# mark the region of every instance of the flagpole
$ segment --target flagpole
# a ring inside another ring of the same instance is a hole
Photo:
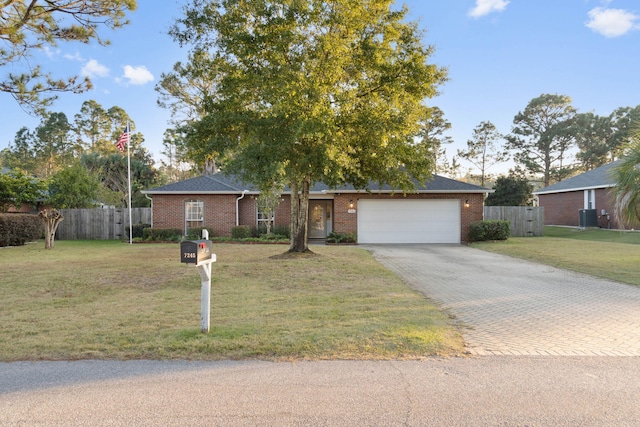
[[[130,156],[130,147],[131,133],[130,124],[128,121],[127,126],[128,135],[127,140],[127,155],[128,177],[128,205],[129,227],[129,243],[132,244],[132,225],[131,202],[131,179]]]

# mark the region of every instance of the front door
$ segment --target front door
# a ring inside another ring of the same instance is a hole
[[[332,230],[332,200],[309,200],[309,216],[308,239],[325,239]]]

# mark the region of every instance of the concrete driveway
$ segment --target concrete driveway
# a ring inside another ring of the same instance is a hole
[[[413,287],[441,306],[461,323],[469,352],[474,355],[640,356],[640,288],[487,252],[459,245],[371,245],[366,247],[381,263],[395,272]]]

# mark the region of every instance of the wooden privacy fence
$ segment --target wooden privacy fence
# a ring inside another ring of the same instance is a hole
[[[517,206],[484,206],[484,220],[505,220],[510,221],[511,232],[511,236],[517,237],[538,236],[542,236],[544,232],[544,207]]]
[[[128,238],[129,219],[128,208],[107,209],[97,208],[95,209],[59,209],[65,219],[59,224],[56,234],[56,239],[61,240],[119,240]],[[151,208],[132,208],[131,212],[132,224],[151,224]]]

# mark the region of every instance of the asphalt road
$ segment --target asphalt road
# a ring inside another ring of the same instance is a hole
[[[382,362],[340,361],[285,363],[259,362],[191,362],[127,361],[25,362],[0,364],[0,425],[5,426],[636,426],[640,425],[640,357],[530,357],[490,356],[481,357]]]

